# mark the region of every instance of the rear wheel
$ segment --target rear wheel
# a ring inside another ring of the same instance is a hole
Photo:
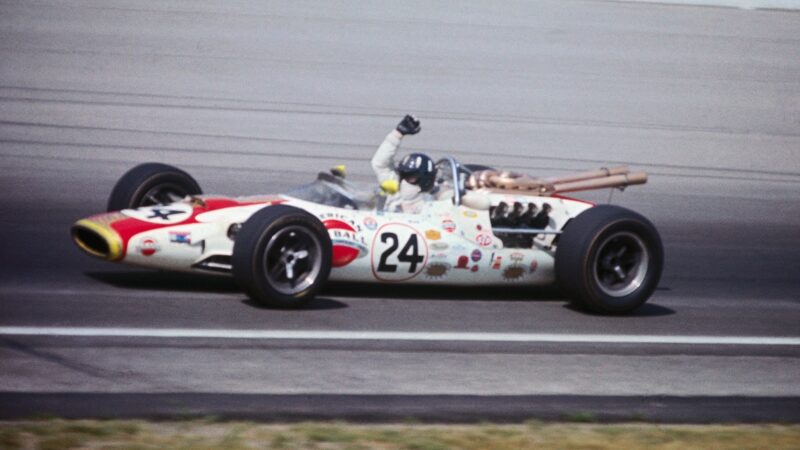
[[[235,238],[232,260],[234,278],[253,300],[267,306],[281,308],[299,308],[311,301],[327,280],[331,271],[332,248],[330,238],[323,224],[314,216],[297,208],[277,204],[258,211],[245,222]]]
[[[132,209],[145,206],[174,203],[190,195],[200,195],[202,191],[197,182],[187,173],[180,169],[169,165],[158,163],[145,163],[132,168],[121,177],[113,188],[108,201],[107,211],[116,211],[124,209]]]
[[[600,205],[585,211],[569,223],[559,238],[555,261],[555,270],[558,285],[575,304],[591,311],[609,314],[623,314],[631,312],[647,301],[657,286],[663,267],[663,248],[659,234],[651,222],[639,214],[624,208],[608,205]]]

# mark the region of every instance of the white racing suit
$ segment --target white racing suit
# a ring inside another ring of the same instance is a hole
[[[402,135],[395,130],[388,134],[377,150],[371,161],[371,165],[377,176],[379,184],[389,180],[400,181],[399,176],[395,170],[395,165],[394,157],[399,147]],[[433,197],[429,194],[423,193],[419,187],[403,181],[399,182],[399,189],[397,193],[388,196],[385,207],[385,211],[396,212],[419,213],[425,201],[431,201]]]

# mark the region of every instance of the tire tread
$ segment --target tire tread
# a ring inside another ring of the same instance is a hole
[[[555,261],[555,273],[558,286],[573,304],[589,311],[605,314],[626,314],[636,309],[650,297],[658,283],[663,266],[663,248],[659,234],[651,222],[639,213],[615,205],[599,205],[585,211],[572,220],[564,229],[557,246]],[[613,298],[595,288],[592,272],[593,256],[599,241],[607,234],[619,228],[630,228],[640,235],[650,253],[648,273],[641,287],[632,293],[622,298]]]

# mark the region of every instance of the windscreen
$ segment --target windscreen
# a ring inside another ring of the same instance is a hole
[[[310,202],[348,209],[374,209],[376,202],[376,193],[374,189],[371,190],[364,186],[354,184],[326,173],[320,173],[317,180],[313,182],[293,189],[287,192],[286,195]]]

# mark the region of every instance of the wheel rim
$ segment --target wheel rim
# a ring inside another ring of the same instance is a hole
[[[603,292],[612,297],[624,297],[636,291],[644,282],[647,272],[650,256],[646,246],[640,237],[630,232],[619,232],[607,237],[599,246],[593,264],[596,283]]]
[[[163,183],[152,187],[143,195],[137,207],[160,205],[174,203],[183,199],[189,194],[187,189],[175,183]]]
[[[285,295],[294,295],[307,289],[315,283],[321,270],[321,245],[319,239],[307,228],[299,226],[291,226],[280,230],[271,237],[266,247],[262,266],[267,279],[271,286],[279,292]]]

